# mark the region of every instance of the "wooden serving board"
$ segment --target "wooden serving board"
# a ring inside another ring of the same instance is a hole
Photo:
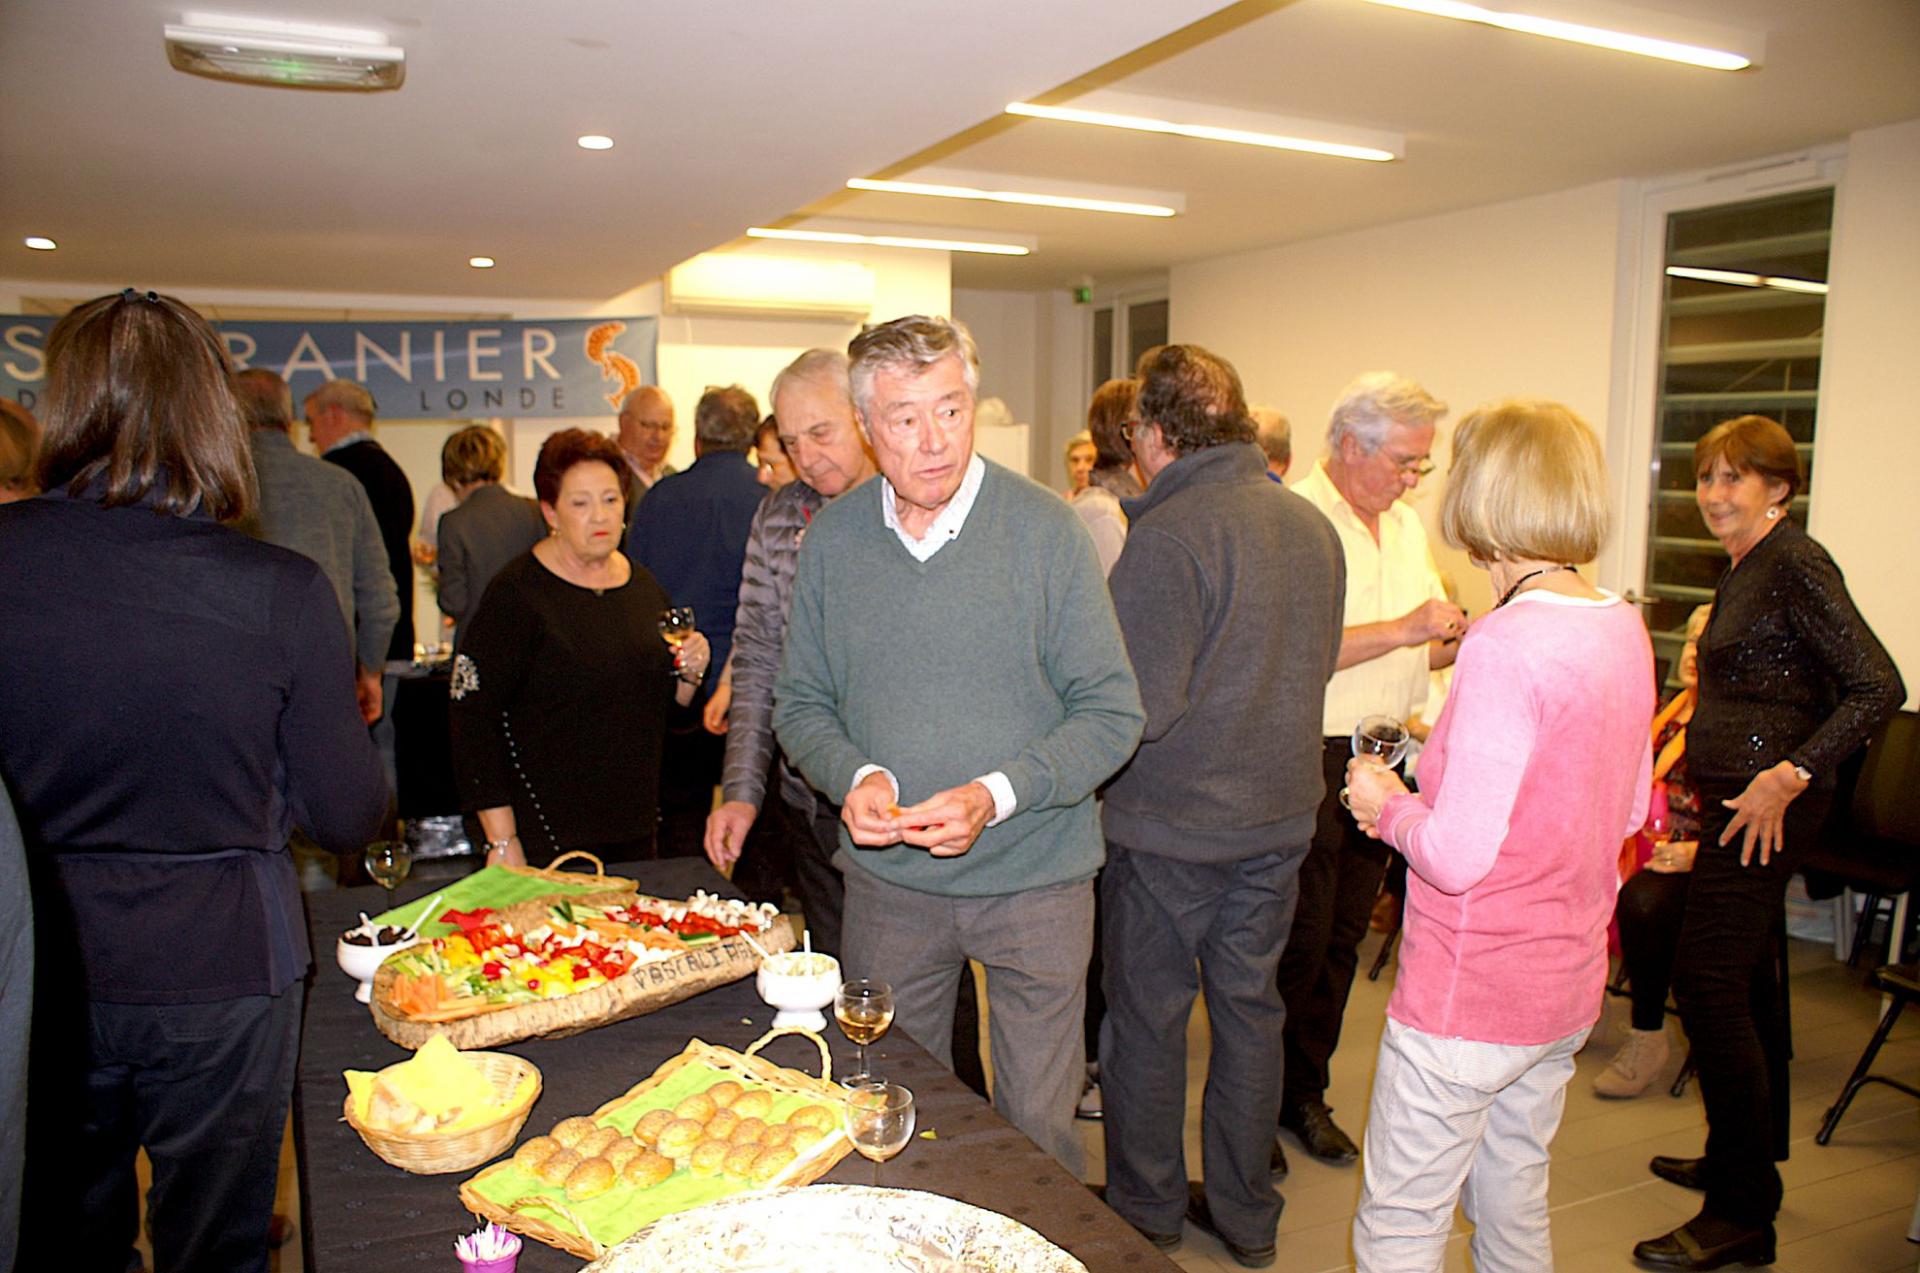
[[[391,955],[374,976],[369,1007],[377,1029],[398,1045],[415,1050],[439,1033],[463,1051],[484,1050],[527,1039],[565,1037],[653,1011],[756,973],[762,957],[742,935],[690,947],[667,958],[642,962],[615,981],[563,997],[481,1010],[477,1014],[439,1021],[421,1021],[404,1016],[392,1007],[392,990],[397,973]],[[517,903],[501,911],[501,919],[526,932],[547,920],[550,896]],[[783,919],[755,938],[769,954],[794,949],[792,926]],[[566,900],[592,905],[623,905],[651,900],[627,891],[569,895]]]

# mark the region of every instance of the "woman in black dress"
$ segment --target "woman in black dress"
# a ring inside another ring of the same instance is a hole
[[[1681,1228],[1635,1246],[1635,1259],[1650,1267],[1696,1269],[1771,1262],[1782,1184],[1774,1161],[1785,1156],[1787,1040],[1773,973],[1774,943],[1793,860],[1788,850],[1816,838],[1829,806],[1838,765],[1896,711],[1906,694],[1895,666],[1852,602],[1833,559],[1785,514],[1803,479],[1798,452],[1783,426],[1765,417],[1745,416],[1717,425],[1696,444],[1697,501],[1707,526],[1733,559],[1719,582],[1699,649],[1699,700],[1689,727],[1687,749],[1703,821],[1677,951],[1676,996],[1696,1062],[1709,1122],[1704,1158],[1655,1157],[1654,1174],[1706,1192],[1702,1211]]]
[[[562,851],[584,849],[610,862],[652,857],[661,753],[670,700],[686,705],[705,674],[709,655],[705,636],[694,632],[675,653],[662,638],[658,620],[673,603],[650,574],[619,551],[631,475],[615,443],[602,435],[574,428],[550,436],[541,449],[533,480],[550,535],[494,576],[464,634],[452,673],[450,719],[454,766],[465,810],[477,816],[486,835],[488,864],[545,864]]]

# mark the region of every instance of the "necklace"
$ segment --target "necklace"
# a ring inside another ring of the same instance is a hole
[[[1511,600],[1525,583],[1539,576],[1558,572],[1575,570],[1575,566],[1564,564],[1557,564],[1539,568],[1524,575],[1508,588],[1494,608],[1501,608]]]

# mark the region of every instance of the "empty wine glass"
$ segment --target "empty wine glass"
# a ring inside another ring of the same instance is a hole
[[[914,1096],[906,1087],[881,1081],[852,1084],[848,1091],[845,1120],[847,1134],[855,1149],[874,1163],[874,1186],[880,1185],[880,1163],[900,1152],[912,1136],[916,1122]]]
[[[409,875],[412,861],[411,847],[403,841],[376,841],[369,844],[364,851],[364,861],[369,874],[389,893],[389,902],[397,885]]]
[[[870,979],[857,979],[844,982],[836,994],[835,1015],[844,1034],[857,1048],[856,1072],[845,1080],[850,1086],[867,1082],[872,1079],[867,1062],[867,1046],[888,1032],[894,1015],[894,1003],[892,989],[886,982]]]
[[[1376,756],[1388,768],[1397,767],[1403,758],[1411,740],[1410,732],[1404,723],[1389,715],[1370,715],[1363,718],[1353,730],[1351,745],[1354,756]]]

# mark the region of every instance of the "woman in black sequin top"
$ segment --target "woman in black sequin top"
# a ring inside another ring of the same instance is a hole
[[[1853,603],[1831,557],[1785,515],[1803,479],[1799,455],[1787,430],[1768,418],[1747,415],[1718,425],[1696,444],[1697,500],[1707,527],[1731,555],[1700,644],[1699,701],[1688,731],[1688,752],[1703,822],[1681,933],[1675,991],[1699,1073],[1709,1126],[1704,1158],[1654,1158],[1654,1174],[1706,1191],[1702,1212],[1673,1233],[1638,1244],[1634,1255],[1645,1265],[1689,1269],[1771,1261],[1782,1186],[1774,1162],[1786,1157],[1786,1032],[1774,970],[1774,946],[1793,857],[1786,851],[1818,836],[1839,764],[1896,711],[1906,694],[1895,666]]]

